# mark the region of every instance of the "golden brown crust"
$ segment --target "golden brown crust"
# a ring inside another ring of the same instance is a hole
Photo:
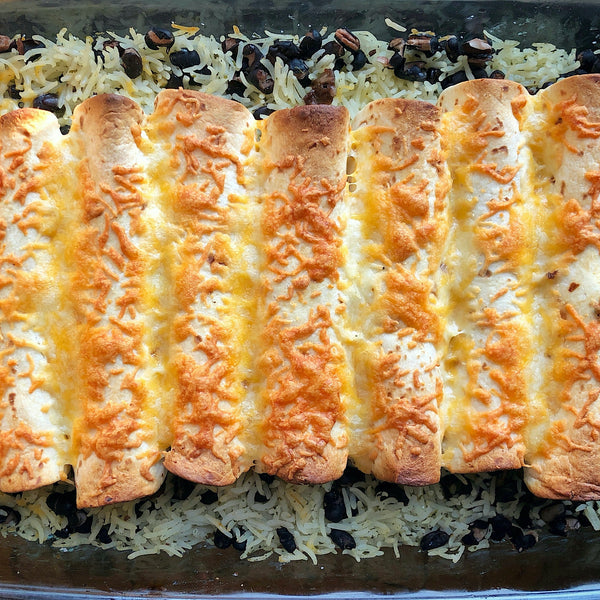
[[[377,478],[412,485],[423,485],[437,482],[440,476],[441,434],[439,407],[443,392],[439,362],[441,349],[442,307],[438,305],[433,290],[447,231],[447,194],[450,184],[446,165],[441,153],[439,135],[439,110],[429,103],[399,99],[387,99],[371,102],[354,120],[354,139],[359,151],[355,176],[358,200],[363,214],[363,240],[375,278],[371,287],[378,290],[369,302],[364,302],[366,313],[360,321],[372,324],[366,333],[372,345],[367,376],[370,383],[370,425],[365,433],[371,438],[371,470]]]
[[[344,422],[344,406],[348,391],[346,355],[339,342],[334,324],[345,309],[336,289],[342,260],[339,214],[343,201],[349,125],[349,118],[346,109],[326,106],[307,106],[275,112],[264,124],[260,144],[264,174],[262,232],[266,264],[263,270],[263,291],[259,314],[263,328],[259,366],[263,379],[262,396],[265,407],[263,427],[265,450],[257,467],[295,483],[317,483],[331,480],[341,476],[347,461],[347,435]]]
[[[600,189],[600,75],[589,75],[564,79],[542,91],[537,98],[538,121],[533,132],[532,146],[535,158],[543,165],[542,176],[545,180],[542,216],[547,234],[541,247],[542,270],[554,274],[538,287],[543,295],[541,311],[545,323],[540,352],[551,358],[545,363],[544,383],[541,392],[544,396],[547,414],[527,454],[526,484],[536,494],[544,497],[587,500],[600,498],[600,401],[600,326],[598,322],[598,283],[600,276],[600,242],[598,198]]]
[[[50,326],[60,293],[52,283],[59,259],[54,242],[61,206],[56,194],[56,182],[61,163],[61,137],[56,118],[47,112],[30,109],[21,109],[0,117],[0,491],[18,492],[46,485],[65,477],[64,469],[67,458],[61,400],[50,382],[50,362],[55,350]]]
[[[533,262],[531,237],[534,224],[522,190],[527,181],[527,155],[522,150],[525,144],[521,126],[530,97],[522,86],[510,81],[481,79],[467,82],[448,89],[440,96],[439,105],[445,112],[443,136],[453,181],[451,197],[451,217],[457,224],[453,238],[454,250],[446,260],[453,282],[449,297],[453,310],[449,318],[460,326],[461,332],[450,343],[450,350],[445,363],[449,385],[444,411],[448,418],[443,444],[442,465],[454,472],[478,472],[522,467],[525,448],[523,434],[528,417],[528,382],[526,366],[532,351],[529,342],[532,325],[520,308],[528,295],[528,268]]]
[[[242,235],[245,228],[244,203],[236,193],[246,181],[244,164],[254,143],[254,119],[247,109],[235,102],[188,90],[165,90],[157,97],[154,113],[148,121],[149,136],[155,143],[165,145],[165,164],[159,168],[171,173],[168,182],[162,181],[164,209],[177,229],[173,242],[173,259],[170,264],[175,296],[170,358],[175,374],[171,448],[165,457],[165,468],[187,479],[210,485],[232,484],[253,460],[239,440],[247,415],[241,414],[241,402],[247,392],[242,383],[248,354],[246,332],[248,328],[246,299],[251,291],[235,289],[241,271],[256,269],[256,265],[243,265],[239,259],[240,245],[249,243]]]
[[[78,174],[80,182],[79,205],[80,225],[74,236],[74,255],[76,263],[71,295],[78,322],[79,385],[81,412],[74,427],[74,448],[78,457],[75,466],[78,506],[96,506],[151,494],[158,489],[164,477],[164,469],[158,462],[160,458],[154,415],[158,394],[151,384],[148,341],[149,318],[145,300],[147,293],[148,252],[145,248],[147,228],[142,214],[148,202],[144,196],[145,177],[142,153],[139,149],[143,113],[136,103],[122,96],[102,95],[87,100],[75,110],[70,137],[76,155],[81,157]]]

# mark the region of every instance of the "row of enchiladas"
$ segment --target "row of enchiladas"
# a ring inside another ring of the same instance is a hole
[[[79,506],[96,506],[140,497],[157,491],[167,470],[202,484],[227,485],[251,467],[296,483],[321,483],[340,477],[348,461],[379,478],[417,486],[437,482],[442,467],[460,473],[525,467],[525,480],[533,492],[544,497],[600,499],[600,75],[568,77],[531,97],[521,85],[503,80],[475,80],[447,89],[437,105],[391,98],[370,103],[351,122],[345,108],[310,105],[277,112],[258,124],[241,104],[197,92],[166,90],[158,95],[153,113],[147,117],[135,102],[116,95],[92,97],[77,108],[69,134],[62,136],[53,114],[24,108],[0,118],[0,491],[30,490],[68,477],[72,465]]]

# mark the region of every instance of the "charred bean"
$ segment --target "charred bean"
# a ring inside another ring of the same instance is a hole
[[[140,53],[134,48],[126,48],[121,56],[121,63],[126,74],[130,79],[134,79],[140,76],[143,70],[143,62]]]
[[[9,51],[11,43],[11,38],[5,35],[0,35],[0,53],[4,53]]]
[[[200,65],[200,58],[198,52],[195,50],[183,49],[178,51],[170,53],[170,60],[173,65],[178,67],[182,69],[195,66]]]
[[[17,525],[21,521],[21,517],[20,513],[16,510],[10,507],[6,506],[0,506],[0,524],[9,525]]]
[[[174,43],[174,37],[171,31],[157,27],[152,27],[145,35],[145,43],[150,49],[155,50],[162,47],[163,48],[170,49]]]
[[[356,542],[352,535],[346,531],[337,529],[331,529],[328,535],[337,547],[338,546],[341,550],[348,550],[356,548]]]
[[[231,546],[233,540],[231,536],[226,534],[220,530],[216,529],[213,536],[213,540],[216,547],[220,549],[225,549]]]
[[[437,530],[430,532],[423,536],[420,542],[420,547],[422,551],[427,551],[443,546],[448,542],[449,538],[449,534],[441,530]]]
[[[300,56],[302,58],[310,58],[316,52],[321,48],[322,42],[322,37],[319,31],[313,29],[306,33],[306,34],[302,39],[299,46]]]
[[[343,497],[340,489],[335,487],[324,494],[324,499],[323,503],[324,507],[325,518],[329,521],[337,523],[347,517],[346,509]]]
[[[295,540],[293,535],[286,527],[281,527],[276,530],[280,543],[286,552],[293,553],[297,548]]]

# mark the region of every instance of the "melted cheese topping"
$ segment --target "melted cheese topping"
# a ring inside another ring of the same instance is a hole
[[[521,86],[507,82],[487,81],[483,84],[476,82],[447,90],[440,99],[440,104],[445,111],[443,139],[446,146],[453,185],[450,198],[453,227],[446,262],[449,273],[450,295],[450,320],[456,324],[457,334],[449,339],[449,350],[445,362],[446,392],[444,402],[445,429],[442,464],[452,471],[465,472],[519,467],[523,465],[524,447],[523,431],[528,419],[529,402],[527,365],[532,352],[530,344],[532,326],[527,312],[532,251],[533,222],[523,187],[527,178],[528,160],[520,125],[527,100],[526,91]]]
[[[361,417],[367,431],[357,431],[359,446],[353,456],[361,469],[373,472],[379,478],[416,485],[432,483],[439,479],[441,430],[439,410],[443,387],[439,365],[442,339],[442,310],[435,295],[441,252],[447,233],[447,196],[449,178],[441,152],[438,133],[439,117],[436,108],[422,102],[387,100],[368,105],[355,119],[354,145],[356,152],[355,190],[351,198],[351,211],[358,222],[356,239],[348,240],[354,271],[351,277],[356,283],[361,301],[354,313],[353,329],[361,331],[363,343],[356,350],[355,363],[362,373],[358,380],[361,403],[369,409]]]

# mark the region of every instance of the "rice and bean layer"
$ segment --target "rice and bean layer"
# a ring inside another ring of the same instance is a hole
[[[489,547],[491,542],[509,543],[520,553],[548,535],[564,536],[583,526],[600,530],[600,502],[555,502],[535,498],[525,489],[520,471],[461,476],[443,473],[440,484],[424,487],[407,487],[378,481],[349,466],[342,479],[319,486],[295,486],[263,474],[247,473],[233,485],[220,488],[197,485],[169,474],[161,490],[154,497],[95,509],[77,510],[74,489],[68,482],[19,494],[0,494],[0,533],[69,549],[84,544],[127,551],[129,557],[162,552],[178,556],[196,544],[228,548],[251,561],[275,558],[282,562],[307,559],[317,563],[319,555],[343,551],[359,560],[382,554],[388,548],[398,556],[401,545],[419,546],[423,552],[458,561],[465,552]],[[122,36],[110,33],[80,39],[61,29],[55,40],[0,31],[0,115],[25,105],[55,112],[66,134],[75,105],[95,94],[115,92],[130,97],[151,113],[156,94],[163,88],[191,88],[237,100],[250,109],[258,120],[278,109],[313,103],[345,105],[353,116],[367,103],[380,97],[403,97],[435,102],[443,89],[464,80],[482,77],[508,78],[526,86],[533,93],[561,77],[584,72],[600,72],[600,56],[591,49],[564,50],[544,42],[522,49],[516,41],[504,41],[487,33],[468,39],[407,29],[388,19],[390,41],[381,41],[368,32],[312,30],[302,37],[270,34],[250,39],[237,29],[219,39],[200,34],[197,28],[174,25]]]

